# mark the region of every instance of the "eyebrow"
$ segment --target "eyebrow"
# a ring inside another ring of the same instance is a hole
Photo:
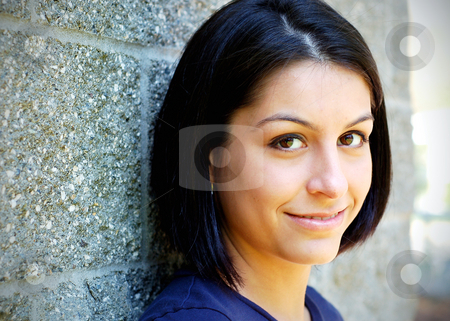
[[[362,122],[370,120],[372,121],[376,121],[375,120],[372,114],[367,114],[363,115],[353,122],[352,122],[346,126],[346,130],[348,128],[350,128]]]
[[[305,120],[285,114],[282,114],[278,113],[259,121],[256,125],[256,127],[260,127],[265,124],[269,122],[278,121],[287,121],[296,123],[308,128],[314,131],[317,131],[317,127],[315,126],[311,123]],[[374,122],[374,118],[372,114],[368,113],[363,115],[354,121],[346,125],[345,128],[350,128],[362,122],[370,120]]]

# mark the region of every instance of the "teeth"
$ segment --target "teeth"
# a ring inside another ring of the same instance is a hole
[[[328,217],[322,217],[306,216],[302,216],[302,217],[310,219],[320,220],[324,220],[323,221],[331,219],[337,216],[339,214],[337,213],[333,214],[332,216]]]
[[[338,213],[334,214],[330,217],[325,217],[321,219],[323,220],[328,220],[335,217],[336,216],[338,215],[336,214]]]

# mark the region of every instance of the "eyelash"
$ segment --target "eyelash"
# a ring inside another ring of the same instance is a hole
[[[291,153],[297,151],[297,149],[288,149],[282,148],[278,146],[277,145],[284,140],[291,138],[300,140],[304,145],[305,143],[304,139],[302,136],[289,134],[290,135],[286,135],[279,137],[275,138],[270,144],[270,146],[278,150],[285,152]]]
[[[291,153],[296,151],[299,149],[290,149],[282,148],[278,146],[277,145],[284,140],[291,138],[298,139],[303,143],[305,144],[304,138],[301,136],[289,134],[290,135],[286,135],[279,137],[275,138],[270,144],[271,147],[281,151]],[[364,144],[369,142],[368,138],[362,132],[358,131],[351,131],[346,133],[345,133],[338,138],[338,140],[347,135],[355,134],[361,137],[361,142],[362,140],[361,146],[357,146],[352,148],[357,148],[362,146]],[[343,145],[338,145],[341,146],[347,147],[349,146]]]
[[[354,134],[358,135],[361,139],[361,144],[358,146],[352,147],[355,148],[360,147],[364,144],[368,142],[368,139],[362,132],[358,131],[351,131],[344,134],[339,137],[338,141],[342,138],[348,135],[352,135]],[[343,145],[339,145],[342,146],[346,147],[350,147],[352,146]]]

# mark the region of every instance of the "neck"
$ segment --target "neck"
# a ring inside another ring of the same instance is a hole
[[[275,318],[280,321],[305,321],[309,320],[309,313],[304,305],[306,289],[311,267],[310,265],[305,265],[297,264],[275,257],[266,256],[260,253],[246,253],[237,249],[229,242],[228,247],[235,266],[239,274],[242,276],[244,283],[239,289],[239,293],[260,306]]]

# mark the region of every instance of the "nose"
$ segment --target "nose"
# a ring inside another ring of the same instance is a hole
[[[347,178],[342,170],[340,156],[337,148],[335,147],[326,148],[316,151],[312,157],[310,164],[310,176],[307,182],[306,188],[309,193],[314,194],[322,194],[332,199],[337,199],[343,196],[348,191],[348,182]]]

